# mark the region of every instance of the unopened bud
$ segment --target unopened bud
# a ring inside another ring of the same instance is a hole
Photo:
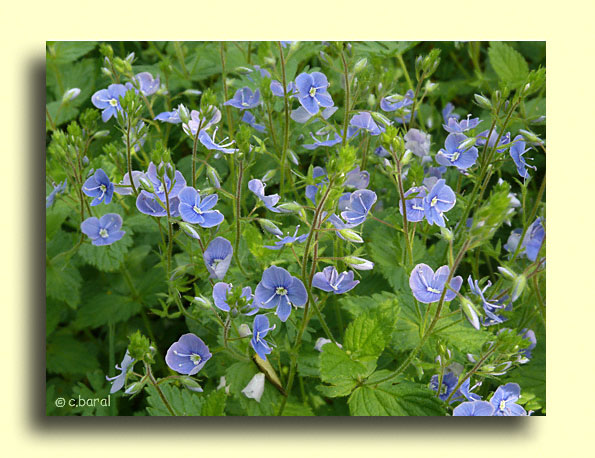
[[[177,222],[187,235],[192,238],[200,241],[200,237],[196,230],[190,225],[184,222]]]
[[[476,137],[469,137],[460,144],[458,148],[460,150],[465,151],[470,148],[474,146],[476,142]]]
[[[302,206],[296,202],[288,202],[280,204],[275,207],[285,213],[298,212],[302,209]]]
[[[146,191],[152,193],[154,192],[154,188],[151,182],[143,177],[140,177],[139,180],[140,185],[141,189]]]
[[[292,150],[288,149],[287,152],[292,163],[294,163],[296,166],[299,165],[298,157],[297,156]]]
[[[102,130],[97,132],[92,137],[95,138],[95,139],[109,136],[110,132],[109,130]]]
[[[461,309],[463,313],[473,327],[478,330],[480,329],[480,323],[477,309],[476,309],[474,303],[464,297],[461,297]]]
[[[510,269],[500,266],[497,269],[504,277],[510,280],[514,280],[516,278],[516,274]]]
[[[343,238],[348,241],[356,243],[363,243],[363,240],[359,234],[354,231],[350,229],[342,229],[338,231]]]
[[[276,172],[276,170],[274,169],[269,169],[262,178],[261,182],[266,182],[270,180],[275,176]]]
[[[490,110],[492,109],[492,105],[489,99],[488,99],[482,95],[476,94],[474,94],[475,102],[482,108],[487,109],[485,110]]]
[[[267,219],[261,218],[259,221],[262,227],[268,232],[281,237],[283,236],[283,232],[271,221]]]
[[[221,188],[219,177],[216,170],[211,166],[207,164],[207,176],[209,180],[209,181],[214,188],[219,189]]]
[[[362,58],[355,64],[354,69],[354,73],[357,73],[364,69],[367,65],[368,61],[367,62],[367,58]]]
[[[513,302],[521,296],[525,288],[527,283],[527,279],[525,275],[521,274],[516,277],[513,281],[511,296],[511,299]]]
[[[250,336],[252,333],[248,324],[243,323],[243,324],[240,325],[238,329],[239,336],[243,338],[244,337]]]
[[[370,270],[374,268],[374,263],[365,259],[357,257],[348,256],[344,258],[344,262],[352,268],[358,270]]]
[[[180,104],[177,109],[178,113],[179,116],[183,123],[187,125],[190,120],[190,114],[187,108],[182,104]]]
[[[81,91],[79,88],[73,88],[68,90],[64,93],[62,100],[62,103],[65,103],[77,98]]]

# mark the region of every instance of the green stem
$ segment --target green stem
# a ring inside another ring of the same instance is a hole
[[[289,104],[287,92],[286,70],[283,49],[280,41],[278,44],[282,74],[282,79],[284,99],[284,113],[285,117],[284,130],[284,136],[281,160],[280,194],[283,196],[286,171],[285,169],[286,163],[286,159],[289,137]]]
[[[240,237],[241,227],[241,195],[243,174],[244,170],[243,165],[243,160],[240,160],[238,165],[237,174],[237,179],[234,211],[235,209],[235,223],[236,221],[235,230],[235,235],[234,252],[233,254],[236,262],[241,272],[246,276],[248,276],[247,272],[244,269],[240,261],[238,248],[239,248]]]
[[[343,65],[343,74],[345,82],[345,99],[344,116],[343,131],[342,142],[342,146],[345,146],[347,141],[347,135],[349,118],[350,106],[350,84],[349,79],[348,68],[343,49],[341,49],[341,57]]]
[[[152,373],[150,365],[145,363],[146,372],[153,386],[157,391],[161,399],[168,410],[172,416],[177,416],[172,407],[159,386]]]

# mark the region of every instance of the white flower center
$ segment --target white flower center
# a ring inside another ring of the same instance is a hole
[[[431,203],[431,205],[432,207],[436,205],[438,201],[438,199],[439,198],[436,197],[432,198]]]
[[[451,161],[453,162],[457,160],[460,156],[460,152],[459,151],[455,151],[452,156]]]
[[[504,411],[506,407],[506,402],[503,400],[502,400],[499,405],[499,409],[502,411]]]
[[[282,296],[283,296],[287,295],[287,289],[283,287],[277,287],[276,290],[276,294]]]
[[[198,365],[201,361],[201,356],[197,354],[193,354],[190,356],[190,360],[195,364],[193,365]]]
[[[316,95],[317,89],[316,87],[311,87],[309,91],[309,95],[312,97],[314,97]]]
[[[107,238],[109,235],[107,230],[103,228],[102,227],[99,232],[100,237],[105,238]]]
[[[426,287],[426,288],[428,292],[434,293],[437,294],[441,293],[441,291],[436,289],[429,286]]]
[[[203,213],[201,209],[195,205],[194,207],[193,205],[193,209],[197,214],[201,215]]]
[[[111,106],[116,107],[118,105],[118,101],[114,98],[110,100],[109,103]]]
[[[106,192],[106,188],[107,189],[105,185],[103,184],[102,183],[99,187],[99,188],[102,192]]]

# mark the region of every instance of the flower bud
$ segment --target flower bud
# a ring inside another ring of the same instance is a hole
[[[500,266],[497,269],[504,277],[510,280],[514,280],[516,277],[516,273],[510,269]]]
[[[132,395],[138,393],[143,388],[144,384],[144,383],[139,382],[135,382],[125,389],[124,393],[128,395]]]
[[[197,96],[203,93],[202,92],[202,91],[195,89],[188,89],[183,92],[184,96],[185,95]]]
[[[453,239],[453,235],[452,231],[445,227],[440,227],[440,231],[443,238],[445,240],[448,242],[452,241]]]
[[[190,120],[190,114],[188,110],[183,104],[179,104],[178,109],[177,107],[178,114],[183,123],[187,125]]]
[[[110,132],[109,130],[100,130],[102,131],[97,131],[93,136],[95,139],[109,136]]]
[[[290,149],[288,149],[287,152],[289,154],[289,158],[293,164],[294,163],[297,167],[299,164],[299,163],[297,155]]]
[[[101,72],[105,75],[109,77],[110,75],[111,77],[111,70],[105,67],[101,67]]]
[[[274,177],[276,173],[276,170],[274,169],[269,169],[262,178],[261,180],[263,183],[268,181]]]
[[[366,67],[368,62],[367,59],[368,58],[362,58],[355,64],[354,69],[354,73],[358,73]]]
[[[263,219],[259,219],[259,221],[262,227],[270,233],[278,236],[281,237],[283,236],[283,232],[271,221],[267,219],[261,218]]]
[[[131,65],[134,60],[135,56],[135,54],[136,53],[132,52],[126,56],[125,61],[129,63]]]
[[[264,391],[265,377],[265,373],[260,372],[255,374],[246,387],[241,391],[245,396],[249,398],[254,399],[259,403]]]
[[[296,202],[288,202],[280,204],[275,207],[285,213],[298,212],[302,209],[302,206]]]
[[[193,227],[187,223],[183,222],[178,222],[179,225],[189,237],[194,238],[192,239],[200,240],[200,236],[199,235]]]
[[[79,88],[73,88],[68,90],[64,93],[62,100],[62,103],[65,103],[77,98],[81,91]]]
[[[465,151],[470,148],[474,146],[476,142],[476,137],[469,137],[460,144],[458,148],[461,150]]]
[[[393,124],[387,117],[382,114],[378,112],[370,112],[370,114],[374,120],[383,124],[386,126],[389,126]]]
[[[374,266],[374,263],[365,259],[357,257],[349,256],[344,258],[344,262],[352,268],[358,270],[372,270]]]
[[[487,109],[485,110],[490,110],[492,109],[492,105],[489,99],[488,99],[482,95],[476,94],[474,94],[475,102],[482,108]]]
[[[152,193],[154,192],[154,188],[151,182],[145,178],[140,176],[139,181],[141,189],[146,191]]]
[[[215,189],[220,189],[221,187],[219,177],[216,170],[211,166],[207,164],[207,176],[209,180],[209,181]]]
[[[243,323],[243,324],[240,325],[238,329],[239,336],[243,338],[244,337],[250,336],[252,333],[248,324]]]
[[[527,279],[525,275],[521,274],[522,275],[515,276],[517,277],[513,280],[511,296],[511,299],[513,302],[521,296],[525,288],[527,283]]]
[[[480,329],[480,323],[478,313],[473,302],[462,296],[460,300],[461,302],[461,309],[463,313],[467,319],[474,328],[478,330]]]
[[[354,231],[350,229],[342,229],[338,231],[345,240],[356,243],[363,243],[363,240],[359,234]]]
[[[530,131],[520,129],[519,132],[527,141],[532,143],[539,144],[543,144],[543,140],[542,140],[534,133]]]

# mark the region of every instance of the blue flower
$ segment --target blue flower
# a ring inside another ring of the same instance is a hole
[[[103,202],[107,204],[111,202],[114,190],[114,184],[109,179],[106,173],[102,169],[98,169],[94,174],[85,181],[82,188],[83,193],[91,197],[95,197],[91,203],[91,206],[95,206]]]
[[[268,309],[276,308],[276,314],[281,321],[285,322],[288,318],[291,312],[291,306],[301,307],[305,305],[308,299],[308,295],[305,287],[301,280],[293,276],[285,269],[276,266],[272,266],[264,271],[261,282],[257,285],[254,296],[254,304],[261,308]]]
[[[224,277],[229,267],[233,253],[233,249],[231,243],[226,239],[221,237],[217,237],[211,241],[203,254],[203,258],[211,279],[215,279],[222,280]]]
[[[111,377],[106,376],[106,380],[113,382],[110,390],[110,395],[120,390],[124,386],[129,369],[132,369],[135,359],[130,356],[127,349],[125,355],[119,367],[118,364],[114,367],[122,372],[118,375],[110,378]]]
[[[171,345],[168,350],[165,359],[168,366],[173,370],[181,374],[192,375],[198,373],[212,356],[206,344],[198,337],[190,332],[181,336],[179,340]]]
[[[490,400],[490,402],[494,409],[494,416],[526,416],[527,414],[524,408],[515,402],[520,398],[520,386],[515,383],[508,383],[498,388]]]
[[[545,231],[544,227],[542,223],[542,218],[538,217],[528,228],[523,242],[523,246],[528,259],[533,262],[536,260],[545,238]]]
[[[339,275],[335,267],[333,266],[328,266],[323,269],[323,271],[315,274],[312,281],[312,286],[327,292],[332,292],[335,294],[342,294],[354,288],[359,282],[358,280],[353,281],[354,275],[353,271],[344,272]]]
[[[450,272],[449,267],[445,265],[437,269],[435,273],[428,265],[422,263],[415,266],[410,275],[409,284],[415,298],[420,302],[428,304],[439,301],[441,296]],[[445,292],[444,302],[452,301],[461,287],[463,280],[460,275],[451,279],[450,288]]]
[[[124,236],[125,232],[120,230],[122,223],[122,219],[120,215],[113,213],[102,216],[99,220],[97,217],[90,217],[81,223],[81,231],[91,239],[93,245],[98,246],[102,246],[109,245],[119,240]]]
[[[421,131],[417,129],[410,129],[404,137],[405,143],[405,148],[409,150],[414,154],[419,157],[424,158],[429,156],[430,147],[431,143],[430,140],[430,135]]]
[[[522,135],[517,135],[514,139],[509,151],[511,157],[516,165],[518,174],[525,179],[529,178],[529,174],[527,168],[532,168],[536,170],[535,166],[528,165],[523,155],[532,148],[525,148],[525,142]]]
[[[248,87],[244,87],[236,91],[232,99],[227,101],[222,105],[227,106],[232,106],[241,110],[245,110],[249,109],[254,108],[260,104],[260,93],[258,89],[254,92]]]
[[[53,189],[50,193],[46,198],[46,209],[51,207],[54,203],[56,196],[65,192],[67,184],[67,179],[65,179],[61,184],[55,185]]]
[[[412,90],[408,90],[405,95],[395,94],[381,99],[380,106],[383,111],[391,112],[403,109],[413,104],[414,93]]]
[[[179,209],[182,219],[186,222],[199,225],[204,228],[215,227],[223,222],[224,216],[217,210],[211,210],[216,204],[218,200],[217,194],[212,194],[202,198],[197,190],[191,187],[186,187],[180,191],[178,198],[180,199]]]
[[[139,86],[140,90],[143,95],[148,96],[152,95],[157,92],[160,86],[160,80],[158,76],[155,78],[148,72],[141,72],[134,77]]]
[[[379,126],[374,120],[369,112],[361,112],[358,114],[353,116],[350,121],[350,125],[358,129],[362,129],[368,132],[373,136],[379,135],[386,130],[383,126]]]
[[[183,105],[179,105],[178,108],[175,109],[169,112],[161,112],[153,119],[156,120],[173,124],[178,124],[182,122],[182,120],[180,117],[179,111],[182,106]]]
[[[186,187],[186,180],[180,171],[176,170],[174,176],[173,182],[169,179],[168,173],[164,173],[163,180],[159,176],[157,167],[151,161],[145,175],[145,176],[150,182],[153,187],[155,195],[165,204],[166,200],[165,191],[167,189],[169,198],[177,197],[181,190]],[[165,167],[170,170],[172,169],[171,164],[162,162],[159,167],[160,168]],[[163,182],[165,182],[165,188]]]
[[[310,134],[315,143],[311,144],[304,144],[302,145],[305,149],[312,150],[322,146],[326,147],[330,147],[341,143],[342,139],[338,133],[334,133],[334,135],[331,139],[331,132],[327,133],[325,139],[321,140],[317,139],[311,131]]]
[[[270,84],[270,89],[273,94],[278,97],[284,97],[283,84],[276,80],[272,80]],[[298,92],[297,87],[293,81],[287,84],[287,95],[290,97],[296,95]]]
[[[491,282],[489,280],[485,287],[481,289],[477,280],[473,281],[472,276],[467,277],[471,292],[480,298],[482,302],[482,306],[486,316],[482,321],[483,326],[488,326],[503,323],[507,319],[495,313],[499,311],[499,310],[506,309],[504,298],[497,300],[488,300],[485,296],[485,291],[491,286]]]
[[[139,194],[136,201],[136,207],[141,213],[157,217],[163,217],[167,215],[166,203],[157,198],[152,194],[144,190],[142,190]],[[180,215],[179,210],[179,204],[180,202],[178,197],[173,197],[169,199],[170,209],[170,216],[175,217]]]
[[[369,185],[370,177],[369,173],[366,171],[360,171],[360,167],[356,165],[356,168],[347,173],[343,186],[358,189],[365,189]]]
[[[133,193],[132,185],[129,176],[128,171],[123,177],[122,181],[115,185],[114,191],[118,194],[123,195],[132,195]],[[141,183],[141,178],[148,181],[147,177],[146,177],[144,172],[140,171],[132,171],[132,176],[133,182],[138,191],[140,187]]]
[[[456,120],[460,119],[460,115],[453,112],[455,108],[453,104],[449,102],[450,103],[447,103],[442,111],[442,115],[445,123],[449,123],[448,122],[450,118],[454,118]]]
[[[478,156],[478,149],[473,146],[463,150],[460,146],[467,138],[464,134],[458,133],[452,133],[447,136],[444,149],[440,149],[436,156],[436,161],[440,164],[446,166],[455,166],[460,170],[465,170],[475,164]]]
[[[306,109],[300,106],[298,108],[292,111],[290,115],[291,119],[299,123],[305,123],[315,115],[310,114]],[[323,119],[327,119],[338,110],[338,107],[332,106],[325,109],[321,111],[321,115]]]
[[[316,184],[312,185],[307,185],[305,189],[305,196],[311,201],[314,206],[316,205],[316,195],[319,189],[321,189],[324,185],[328,183],[328,179],[325,179]],[[326,176],[326,170],[322,167],[317,166],[313,168],[312,178],[316,181],[318,178]]]
[[[228,302],[229,298],[229,294],[232,290],[232,285],[228,283],[218,282],[213,286],[213,297],[215,306],[221,310],[229,312],[238,305],[237,303],[231,304]],[[252,315],[258,312],[258,307],[252,305],[253,301],[253,295],[250,287],[246,285],[242,290],[240,297],[244,299],[249,309],[246,315]]]
[[[442,379],[442,383],[440,387],[441,392],[437,395],[442,401],[446,401],[453,391],[457,384],[459,380],[457,376],[454,372],[447,372]],[[433,375],[430,382],[430,389],[437,392],[439,387],[440,380],[438,375]]]
[[[249,111],[245,111],[241,121],[248,124],[256,130],[260,132],[264,132],[265,130],[265,126],[260,124],[258,124],[257,125],[255,116]]]
[[[110,84],[106,90],[105,88],[94,93],[91,100],[95,107],[102,110],[102,120],[106,122],[119,111],[123,110],[120,104],[119,98],[124,96],[127,90],[125,86],[121,84]]]
[[[441,227],[445,227],[445,218],[443,213],[453,208],[456,202],[456,197],[454,191],[446,184],[444,179],[439,179],[424,199],[424,206],[425,216],[429,224],[435,224]]]
[[[272,352],[270,345],[264,338],[270,330],[276,329],[274,324],[273,327],[269,327],[269,322],[268,318],[264,315],[259,315],[255,317],[253,327],[253,336],[250,342],[254,350],[258,355],[262,359],[266,361],[266,355]]]
[[[249,190],[253,192],[264,204],[267,209],[276,213],[280,213],[279,209],[275,208],[275,206],[279,201],[281,197],[277,194],[272,194],[267,197],[264,193],[265,184],[261,180],[257,179],[253,179],[249,181],[248,186]]]
[[[493,406],[489,402],[485,401],[473,401],[471,402],[463,402],[453,410],[453,416],[493,416],[495,410]]]
[[[531,329],[523,328],[520,333],[522,337],[530,342],[530,344],[527,348],[520,350],[520,355],[528,360],[532,358],[532,350],[536,347],[537,341],[535,334]]]
[[[216,150],[222,152],[226,154],[232,154],[239,150],[234,148],[228,148],[235,142],[232,140],[226,143],[224,143],[229,137],[225,137],[219,144],[215,143],[215,139],[217,128],[215,128],[212,139],[205,129],[201,130],[198,137],[199,141],[209,150]]]
[[[423,186],[419,187],[411,187],[404,195],[407,220],[411,222],[418,222],[423,220],[425,216],[425,207],[424,200],[428,190]],[[399,200],[399,209],[401,214],[403,214],[403,202]],[[407,199],[407,197],[412,194],[416,194],[414,197]]]
[[[199,112],[193,109],[190,113],[190,119],[187,124],[183,124],[183,129],[186,134],[194,137],[196,134],[198,128],[200,127],[201,131],[207,129],[212,126],[218,123],[221,119],[221,112],[217,107],[213,106],[209,106],[207,109],[207,113],[202,119]],[[211,119],[207,121],[206,118],[210,114]]]
[[[298,231],[300,226],[298,225],[293,236],[288,235],[285,237],[276,236],[281,240],[275,242],[275,246],[269,246],[265,245],[266,248],[274,250],[278,250],[282,249],[285,245],[289,245],[295,243],[302,243],[308,238],[308,233],[297,236]]]
[[[488,141],[488,136],[489,130],[486,130],[478,134],[476,144],[480,146],[484,146],[487,141],[488,147],[492,148],[496,146],[496,141],[499,135],[495,129],[493,129],[490,136]],[[510,144],[510,132],[501,137],[498,143],[498,147],[497,152],[500,153],[504,152],[506,149],[506,145]]]
[[[459,121],[453,117],[450,117],[443,126],[446,131],[450,133],[461,133],[474,128],[482,121],[478,118],[470,119],[471,115],[470,113],[466,119]]]
[[[296,77],[295,82],[299,93],[298,98],[301,105],[312,115],[316,114],[319,110],[319,106],[325,108],[333,106],[335,104],[327,90],[329,84],[325,75],[319,72],[313,72],[310,74],[302,73]]]
[[[364,222],[371,208],[377,200],[377,194],[370,190],[365,189],[354,191],[351,195],[346,210],[340,213],[342,217],[348,224],[358,225]]]

